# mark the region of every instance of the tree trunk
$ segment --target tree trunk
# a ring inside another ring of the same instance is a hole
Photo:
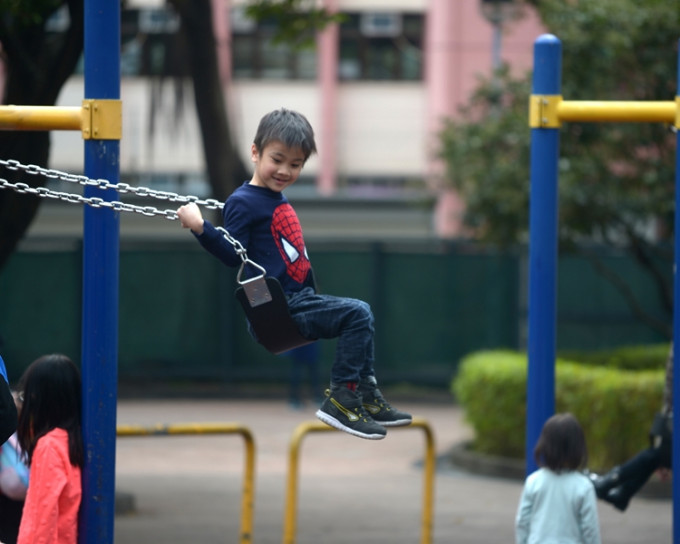
[[[213,28],[211,0],[169,0],[180,16],[186,41],[194,92],[195,103],[201,130],[204,155],[210,184],[215,198],[223,201],[238,186],[250,176],[235,149],[229,124],[219,72],[215,38]]]

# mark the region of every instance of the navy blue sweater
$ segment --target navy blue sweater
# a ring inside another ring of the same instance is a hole
[[[265,268],[267,275],[278,279],[285,293],[297,292],[306,286],[314,287],[310,263],[305,246],[301,228],[297,215],[285,196],[267,188],[255,186],[246,182],[232,193],[225,203],[223,210],[224,227],[234,239],[238,240],[246,250],[250,260]],[[226,241],[222,233],[206,220],[204,224],[204,233],[196,236],[202,246],[228,266],[235,267],[241,265],[241,260],[230,243]]]

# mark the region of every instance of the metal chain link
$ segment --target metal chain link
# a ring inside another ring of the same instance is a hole
[[[93,186],[103,190],[110,189],[123,193],[130,193],[140,197],[147,197],[185,204],[193,202],[208,209],[221,209],[224,203],[215,199],[200,199],[195,196],[185,196],[170,192],[156,190],[141,186],[132,186],[126,183],[112,183],[105,179],[94,179],[81,175],[71,174],[57,170],[44,168],[37,165],[25,165],[15,160],[0,160],[0,165],[12,171],[21,171],[30,175],[40,175],[46,178],[59,180],[86,186]]]
[[[48,169],[35,165],[25,165],[15,160],[0,160],[0,165],[12,171],[21,171],[30,175],[39,175],[49,179],[55,179],[85,186],[91,186],[101,189],[108,189],[115,190],[121,193],[131,193],[142,198],[151,198],[171,202],[177,202],[183,204],[194,203],[207,209],[221,209],[224,203],[214,199],[200,199],[194,196],[185,196],[165,191],[160,191],[145,187],[133,186],[126,183],[112,183],[104,179],[94,179],[81,175],[72,174],[52,169]],[[0,177],[0,189],[9,189],[21,194],[29,194],[76,204],[85,204],[95,208],[107,208],[117,212],[128,212],[137,213],[144,216],[161,216],[169,220],[179,220],[178,213],[173,209],[161,210],[153,206],[140,206],[116,200],[110,201],[97,197],[87,197],[77,194],[52,190],[46,187],[32,187],[23,182],[13,183]],[[216,226],[228,243],[233,246],[235,252],[242,260],[241,270],[247,264],[251,265],[260,270],[264,273],[264,269],[259,265],[248,259],[246,250],[240,242],[231,236],[227,230],[220,226]]]

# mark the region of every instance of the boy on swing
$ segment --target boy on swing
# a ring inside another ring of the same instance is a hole
[[[224,227],[246,250],[250,259],[264,267],[268,275],[277,278],[286,294],[291,315],[303,337],[310,339],[337,339],[335,359],[332,366],[330,388],[316,415],[324,423],[361,438],[376,440],[386,437],[386,427],[409,425],[412,420],[411,415],[392,407],[383,397],[377,386],[374,369],[374,317],[368,304],[360,300],[316,293],[310,264],[297,215],[282,192],[297,180],[306,161],[316,150],[313,129],[302,113],[280,108],[267,114],[260,121],[251,150],[251,160],[254,166],[253,177],[235,190],[225,203],[223,210]],[[202,246],[228,266],[240,266],[241,259],[219,231],[203,217],[197,205],[192,202],[176,210],[182,226],[190,229]]]

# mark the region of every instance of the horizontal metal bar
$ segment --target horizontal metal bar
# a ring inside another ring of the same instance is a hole
[[[182,423],[180,424],[159,424],[150,426],[132,425],[118,425],[116,431],[118,437],[144,436],[195,435],[222,434],[239,434],[244,439],[245,451],[243,488],[241,498],[241,524],[238,544],[251,544],[252,540],[254,514],[255,470],[255,443],[253,433],[249,428],[237,423]]]
[[[83,107],[29,106],[6,105],[0,107],[0,129],[5,130],[82,130]]]
[[[139,436],[162,435],[183,435],[206,434],[228,434],[239,433],[251,439],[252,433],[248,428],[238,423],[184,423],[171,425],[159,424],[150,426],[132,425],[117,425],[117,436]]]
[[[287,544],[294,544],[296,540],[296,528],[299,462],[302,439],[308,434],[314,432],[339,432],[338,430],[318,421],[307,421],[299,424],[292,434],[289,445],[288,470],[286,489],[286,501],[284,517],[283,538],[282,543]],[[430,425],[424,418],[413,418],[411,425],[400,427],[390,427],[389,432],[402,429],[407,430],[419,428],[425,433],[425,454],[423,492],[423,506],[421,520],[421,544],[431,544],[433,536],[434,490],[434,478],[436,467],[436,459],[434,433]]]
[[[607,122],[665,122],[674,124],[676,120],[676,113],[678,106],[676,101],[569,101],[561,100],[557,106],[557,116],[560,121]]]

